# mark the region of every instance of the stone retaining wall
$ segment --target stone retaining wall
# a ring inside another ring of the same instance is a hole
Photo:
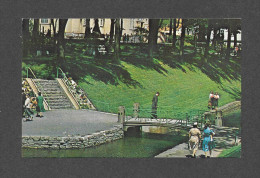
[[[22,147],[25,148],[29,148],[50,149],[73,149],[86,148],[100,145],[106,143],[107,143],[123,138],[124,136],[123,130],[121,125],[119,125],[109,130],[106,130],[91,134],[92,135],[80,136],[71,136],[61,137],[39,136],[23,136],[22,139]]]
[[[241,108],[241,101],[234,101],[236,102],[229,103],[219,108],[219,111],[220,109],[223,113],[223,115],[225,115],[236,110],[242,109]]]

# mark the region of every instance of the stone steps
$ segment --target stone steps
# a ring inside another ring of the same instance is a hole
[[[73,109],[73,106],[71,102],[68,98],[65,93],[56,80],[49,80],[37,79],[32,80],[34,81],[38,88],[39,88],[42,90],[42,94],[45,99],[47,102],[51,109]]]

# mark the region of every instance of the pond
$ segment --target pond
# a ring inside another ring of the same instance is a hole
[[[125,138],[109,143],[94,147],[83,149],[56,150],[32,149],[22,149],[22,156],[25,157],[79,157],[92,157],[96,158],[98,157],[131,158],[150,158],[155,156],[181,143],[188,141],[187,131],[181,131],[164,134],[141,132],[133,129],[125,133]],[[241,110],[239,110],[226,115],[223,119],[223,125],[229,127],[235,127],[239,128],[239,132],[241,132]]]
[[[187,140],[187,135],[186,131],[182,131],[177,134],[173,133],[165,134],[157,134],[141,132],[129,132],[125,133],[125,138],[109,143],[94,147],[83,149],[56,150],[32,149],[22,149],[22,157],[97,157],[101,157],[130,158],[144,158],[153,157],[164,151],[169,149]]]

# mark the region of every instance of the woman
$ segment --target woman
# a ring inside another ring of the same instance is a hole
[[[214,96],[214,109],[217,109],[218,105],[219,94],[216,92]]]
[[[37,105],[36,109],[37,113],[36,117],[41,117],[39,118],[43,117],[43,116],[42,112],[46,112],[45,111],[43,103],[43,97],[41,96],[41,92],[39,92],[38,95],[37,99],[36,97]]]
[[[205,153],[205,157],[209,158],[210,156],[207,156],[207,152],[211,152],[210,153],[211,156],[212,149],[216,146],[215,145],[213,141],[213,136],[215,133],[209,128],[210,126],[210,124],[206,123],[206,125],[205,125],[203,133],[204,133],[204,137],[202,145],[202,148]]]
[[[193,128],[190,129],[189,134],[189,147],[191,152],[192,150],[192,158],[196,158],[196,151],[198,150],[199,142],[201,138],[201,133],[199,129],[197,127],[197,123],[196,121],[193,125]]]
[[[214,98],[214,93],[212,90],[209,95],[209,99],[208,106],[209,109],[212,109]]]

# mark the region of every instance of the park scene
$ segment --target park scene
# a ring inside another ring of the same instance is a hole
[[[193,19],[177,18],[159,19],[137,18],[120,18],[116,19],[102,18],[70,18],[66,19],[52,18],[23,18],[22,23],[22,64],[21,68],[22,78],[22,157],[75,157],[150,158],[219,158],[224,157],[241,158],[241,79],[242,37],[241,19]]]

